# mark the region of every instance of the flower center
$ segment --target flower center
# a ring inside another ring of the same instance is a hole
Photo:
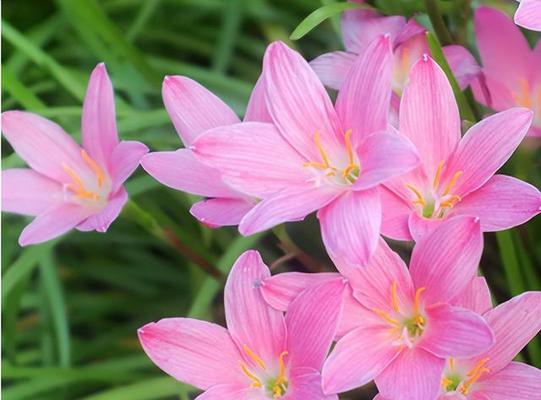
[[[319,133],[317,130],[314,136],[314,141],[320,155],[320,161],[309,161],[304,163],[302,166],[312,168],[316,173],[316,184],[320,185],[322,178],[331,183],[337,183],[343,185],[350,185],[356,182],[361,172],[360,164],[356,160],[350,136],[351,136],[352,130],[350,129],[345,132],[344,136],[345,148],[347,156],[347,163],[342,169],[332,164],[321,142]]]
[[[239,361],[242,370],[252,383],[251,382],[250,388],[263,390],[268,397],[274,399],[281,398],[287,391],[289,382],[286,376],[286,369],[285,358],[288,354],[288,352],[284,351],[280,354],[278,362],[278,371],[270,372],[263,360],[249,347],[246,344],[242,347],[245,353],[253,362],[255,371],[250,370],[249,366],[242,361]]]
[[[397,283],[395,280],[391,286],[391,300],[392,312],[386,312],[380,309],[373,309],[373,311],[388,323],[391,327],[391,331],[396,336],[396,340],[392,344],[400,346],[405,345],[411,349],[417,340],[421,337],[426,325],[426,319],[421,310],[421,297],[426,288],[424,287],[417,289],[415,294],[413,304],[410,310],[401,310],[399,305],[397,293]]]
[[[425,218],[443,218],[449,210],[455,206],[457,202],[461,201],[461,197],[457,194],[453,194],[452,191],[458,180],[463,173],[462,171],[456,172],[446,185],[442,187],[440,179],[444,163],[442,160],[438,166],[437,170],[432,183],[432,187],[424,194],[413,185],[408,184],[404,185],[413,193],[414,197],[411,202],[417,209],[420,214]]]
[[[64,163],[62,164],[62,168],[71,179],[70,183],[65,184],[65,189],[69,191],[77,201],[85,205],[100,206],[100,207],[105,206],[110,188],[108,181],[106,183],[107,177],[99,165],[88,154],[83,148],[81,154],[82,159],[89,168],[91,172],[90,176],[85,179],[80,176],[75,170]]]
[[[472,385],[476,383],[480,379],[482,375],[491,371],[485,366],[489,359],[488,357],[480,360],[464,375],[457,371],[454,358],[448,358],[448,365],[441,382],[444,392],[457,392],[466,395],[470,392]]]

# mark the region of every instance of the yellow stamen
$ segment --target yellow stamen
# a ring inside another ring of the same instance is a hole
[[[254,352],[252,351],[250,347],[245,344],[243,345],[243,349],[248,356],[253,360],[264,370],[266,369],[266,366],[262,359]]]
[[[289,352],[285,351],[280,354],[279,359],[279,375],[274,384],[273,388],[272,388],[274,396],[272,397],[277,398],[281,397],[284,393],[284,386],[288,381],[286,377],[286,368],[284,358]]]
[[[450,193],[450,192],[455,185],[457,181],[459,178],[463,173],[462,171],[457,171],[459,172],[456,172],[451,180],[447,185],[444,190],[443,195],[444,196]]]
[[[482,359],[478,361],[472,369],[467,373],[468,379],[462,385],[460,389],[462,394],[467,394],[471,385],[475,383],[484,373],[490,372],[491,371],[483,366],[487,363],[489,359],[488,357]]]
[[[353,130],[349,129],[345,132],[345,142],[347,154],[348,155],[349,165],[354,164],[354,159],[353,148],[351,143],[351,139],[350,139],[352,131]]]
[[[394,326],[399,328],[401,325],[401,323],[397,320],[391,317],[389,314],[382,310],[375,308],[374,307],[373,312],[374,312],[390,324]]]
[[[323,161],[322,165],[326,166],[325,167],[325,168],[329,168],[330,167],[330,163],[327,155],[321,143],[319,132],[320,131],[316,131],[314,138],[317,147]]]
[[[420,299],[422,294],[426,289],[426,287],[422,287],[417,289],[415,295],[414,300],[413,311],[415,315],[418,315],[419,313],[420,303]]]
[[[251,387],[254,388],[261,388],[262,384],[258,377],[253,374],[243,362],[240,362],[241,368],[243,372],[252,382]]]
[[[397,294],[397,281],[393,281],[392,285],[391,286],[391,294],[393,310],[397,312],[399,311],[398,301]]]
[[[440,203],[440,207],[449,207],[453,208],[456,203],[462,200],[460,196],[456,195],[452,195],[449,200],[444,201]]]
[[[424,207],[426,203],[422,195],[414,186],[407,184],[405,184],[405,187],[412,191],[414,193],[417,198],[417,199],[413,201],[413,204],[419,204]]]
[[[444,388],[445,388],[451,384],[453,383],[452,380],[449,379],[445,377],[443,379],[442,377],[441,383]]]
[[[99,166],[88,154],[83,148],[81,151],[81,155],[83,159],[91,169],[93,171],[97,178],[97,182],[99,187],[103,186],[104,178],[104,174],[102,170]]]
[[[450,357],[448,361],[449,363],[449,370],[452,372],[454,372],[454,358],[452,357]]]
[[[402,51],[401,59],[401,63],[402,71],[405,75],[407,75],[409,64],[409,47],[404,47]]]
[[[438,165],[435,176],[433,182],[433,188],[436,189],[439,185],[439,180],[444,163],[442,160]]]
[[[68,184],[67,187],[74,192],[77,197],[84,199],[97,199],[100,197],[96,193],[90,192],[86,190],[83,183],[81,179],[75,171],[65,164],[63,164],[62,167],[64,171],[68,174],[73,181],[73,183]]]

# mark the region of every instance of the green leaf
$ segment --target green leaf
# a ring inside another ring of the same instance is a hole
[[[308,15],[295,29],[290,36],[290,40],[299,40],[325,20],[337,14],[347,10],[364,8],[365,9],[369,9],[370,7],[362,4],[346,2],[342,2],[340,3],[328,4],[317,9]]]
[[[6,298],[16,286],[18,282],[26,278],[37,266],[39,261],[47,254],[57,241],[50,241],[50,242],[38,245],[34,245],[24,249],[21,255],[7,270],[3,275],[1,284],[2,292],[2,297],[3,305]]]

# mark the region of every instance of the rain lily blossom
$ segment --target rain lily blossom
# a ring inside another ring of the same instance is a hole
[[[396,400],[434,400],[439,393],[441,378],[447,357],[474,357],[487,351],[495,342],[492,331],[480,314],[453,304],[454,300],[474,279],[483,248],[482,235],[478,219],[470,217],[460,216],[449,220],[435,229],[431,235],[417,243],[413,251],[409,270],[396,253],[392,252],[383,240],[366,268],[353,268],[343,265],[338,267],[353,289],[353,295],[358,300],[357,313],[349,313],[357,325],[338,341],[323,368],[323,388],[325,393],[338,393],[347,391],[365,384],[374,379],[382,396]]]
[[[375,40],[364,56],[359,57],[339,93],[334,107],[322,84],[308,64],[299,54],[278,41],[268,47],[264,59],[264,72],[267,108],[274,124],[250,122],[210,130],[198,137],[193,144],[193,149],[202,161],[220,170],[225,181],[243,193],[263,199],[242,220],[239,226],[241,234],[247,235],[267,229],[284,222],[300,220],[317,209],[321,225],[323,239],[330,256],[337,262],[345,258],[352,266],[365,264],[376,247],[380,231],[381,209],[378,185],[390,178],[415,168],[419,163],[413,144],[394,132],[386,132],[390,95],[392,56],[389,38],[381,36]]]
[[[441,380],[440,400],[454,399],[459,400],[541,400],[541,370],[520,362],[513,362],[514,358],[530,340],[536,336],[541,330],[541,292],[526,292],[486,312],[483,316],[495,334],[495,344],[489,350],[472,358],[448,357]],[[487,302],[480,298],[482,302]]]
[[[481,314],[493,331],[495,339],[494,345],[484,353],[471,358],[448,357],[440,382],[439,400],[541,400],[541,370],[520,362],[511,361],[529,341],[538,334],[541,328],[541,292],[526,292],[494,308],[492,307],[490,292],[484,278],[478,277],[472,281],[470,286],[453,302]],[[379,395],[373,400],[393,400]]]
[[[365,52],[371,42],[380,35],[389,34],[391,38],[394,56],[393,67],[393,105],[398,105],[398,99],[401,95],[407,80],[411,67],[425,54],[429,52],[428,43],[426,37],[427,30],[413,19],[407,20],[401,16],[394,16],[382,17],[373,10],[358,9],[343,12],[341,22],[344,44],[346,51],[336,51],[324,54],[311,61],[310,64],[325,85],[333,89],[339,89],[353,64],[357,55]],[[480,70],[479,66],[467,49],[458,45],[443,46],[444,54],[460,86],[464,88],[476,77]]]
[[[468,215],[480,218],[482,231],[498,231],[522,224],[541,212],[541,194],[537,188],[513,177],[493,174],[504,164],[524,138],[532,121],[532,111],[525,108],[513,108],[488,117],[475,125],[461,138],[461,122],[457,105],[451,88],[444,73],[434,60],[425,56],[413,68],[401,102],[399,121],[399,131],[416,145],[422,167],[386,182],[381,192],[383,207],[382,234],[397,240],[417,240],[448,218],[458,215]]]
[[[530,48],[529,44],[520,30],[507,15],[495,9],[487,7],[479,7],[476,11],[474,20],[477,43],[482,63],[482,75],[471,84],[477,101],[497,111],[501,111],[514,106],[526,107],[534,111],[534,121],[529,133],[530,136],[541,136],[541,41],[538,42],[534,50]]]
[[[525,28],[536,31],[541,31],[541,0],[516,0],[520,3],[514,17],[514,20],[516,24]]]
[[[57,124],[33,113],[18,111],[7,111],[2,114],[2,128],[4,136],[19,156],[31,167],[2,170],[2,210],[36,217],[20,234],[19,242],[22,246],[48,241],[74,228],[83,231],[105,232],[121,211],[128,197],[122,185],[138,166],[141,158],[149,150],[142,143],[131,141],[119,141],[117,132],[113,89],[104,64],[98,64],[92,72],[84,101],[82,115],[82,148]]]
[[[219,171],[200,162],[189,148],[195,139],[202,133],[208,129],[235,124],[240,122],[235,112],[220,99],[200,84],[184,76],[167,76],[164,80],[162,91],[163,100],[168,113],[182,142],[187,147],[172,151],[151,152],[142,159],[142,166],[148,173],[161,183],[172,188],[209,198],[194,204],[190,211],[200,222],[212,227],[237,225],[245,214],[253,207],[255,200],[233,189],[222,180]],[[245,121],[266,121],[270,118],[266,112],[262,88],[262,80],[259,79],[253,91],[246,112]]]
[[[225,289],[225,312],[228,329],[212,323],[186,318],[170,318],[146,325],[139,330],[140,341],[147,355],[164,371],[175,378],[206,391],[197,400],[232,400],[273,399],[296,400],[302,399],[325,400],[338,400],[337,395],[323,395],[320,371],[333,339],[341,312],[342,294],[346,284],[341,280],[314,286],[304,291],[292,302],[286,315],[268,306],[260,293],[260,282],[271,274],[256,251],[246,251],[237,261],[230,272]]]

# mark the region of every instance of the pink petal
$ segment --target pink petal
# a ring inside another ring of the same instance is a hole
[[[451,304],[471,310],[481,315],[493,308],[490,290],[486,280],[486,278],[478,276],[472,280],[462,292],[453,300]]]
[[[369,309],[390,310],[392,305],[391,287],[396,284],[396,293],[399,305],[410,305],[413,294],[413,285],[407,267],[398,254],[391,250],[391,249],[384,240],[380,238],[375,252],[366,266],[362,268],[352,268],[348,271],[341,271],[349,280],[350,284],[354,290],[354,294],[361,304]]]
[[[381,395],[387,398],[395,400],[433,400],[436,396],[440,388],[441,375],[444,367],[445,360],[434,356],[430,353],[417,346],[411,349],[403,351],[375,380],[377,386]]]
[[[199,201],[190,208],[190,213],[202,223],[213,228],[217,227],[238,225],[246,214],[254,207],[253,203],[242,198],[216,198]]]
[[[497,77],[508,85],[513,85],[517,84],[519,79],[527,77],[531,61],[531,53],[529,45],[521,31],[506,14],[493,8],[487,7],[480,7],[476,9],[474,21],[478,48],[484,68],[489,74]]]
[[[143,156],[148,153],[148,147],[141,142],[133,141],[121,141],[113,150],[110,156],[109,164],[113,185],[111,191],[116,192],[121,186],[133,173],[139,165]]]
[[[262,281],[270,276],[270,272],[257,251],[249,250],[241,255],[235,263],[228,277],[225,287],[224,297],[226,318],[228,329],[233,339],[242,350],[246,346],[263,360],[267,362],[276,362],[282,352],[286,350],[286,329],[283,314],[267,305],[262,296],[259,287]],[[252,363],[253,359],[249,358],[245,361]]]
[[[448,181],[450,177],[459,171],[463,171],[452,192],[463,197],[483,185],[508,159],[521,142],[527,133],[533,118],[533,112],[525,108],[513,108],[488,117],[470,128],[461,141],[456,151],[449,161],[442,181]]]
[[[410,232],[414,241],[418,242],[428,235],[429,235],[448,218],[425,218],[421,216],[416,212],[410,214],[408,222]]]
[[[183,142],[185,146],[189,146],[199,134],[209,129],[241,122],[236,115],[224,102],[204,87],[195,81],[183,76],[166,76],[163,83],[162,90],[162,95],[165,106],[178,134]]]
[[[304,162],[299,155],[282,137],[275,127],[271,124],[255,122],[247,122],[239,124],[210,130],[199,136],[193,144],[194,151],[201,161],[219,170],[224,180],[233,187],[246,194],[256,197],[266,197],[288,186],[304,183],[310,176],[308,170],[302,166]]]
[[[324,85],[332,89],[337,90],[341,87],[349,71],[357,58],[356,54],[343,51],[333,51],[335,52],[326,53],[319,56],[310,62],[310,65]]]
[[[477,358],[491,357],[485,366],[490,369],[491,373],[495,373],[510,363],[513,359],[531,339],[535,337],[541,330],[541,292],[526,292],[496,307],[484,315],[487,322],[494,332],[496,343],[490,350]]]
[[[371,188],[385,182],[394,177],[410,171],[419,165],[419,158],[415,146],[406,138],[391,130],[387,132],[376,133],[369,136],[361,142],[358,151],[361,167],[361,172],[359,178],[354,185],[355,190],[361,190]]]
[[[339,339],[355,329],[366,324],[367,321],[375,321],[373,312],[367,309],[360,304],[358,300],[354,297],[352,288],[348,285],[344,294],[342,316],[336,334],[336,339]]]
[[[255,400],[253,399],[264,400],[262,393],[260,397],[254,397],[255,393],[255,389],[251,388],[249,384],[233,383],[226,383],[212,386],[202,394],[195,398],[195,400]]]
[[[514,19],[516,24],[525,28],[536,31],[541,31],[541,2],[538,0],[521,0],[518,8],[515,14]]]
[[[471,83],[472,89],[476,100],[482,104],[497,111],[502,111],[512,107],[516,106],[516,101],[511,91],[501,79],[498,75],[492,75],[486,71],[484,71]]]
[[[110,166],[109,161],[112,152],[119,142],[116,123],[116,119],[115,102],[113,88],[104,63],[100,63],[94,69],[90,77],[83,105],[81,125],[82,142],[84,147],[88,153],[98,164],[103,165]]]
[[[458,108],[450,85],[444,73],[437,63],[429,57],[425,57],[416,63],[410,73],[409,82],[404,91],[400,108],[400,133],[408,137],[416,146],[423,165],[428,176],[433,177],[440,162],[445,161],[455,149],[460,139],[460,118]],[[423,114],[418,112],[424,110]]]
[[[488,400],[541,400],[541,370],[529,365],[518,362],[512,362],[497,373],[479,381],[477,385],[479,391],[486,395]]]
[[[344,279],[334,279],[323,283],[309,287],[300,293],[290,304],[285,318],[288,340],[289,364],[291,368],[308,367],[321,370],[324,361],[330,349],[331,344],[336,333],[342,312],[345,283]]]
[[[320,160],[320,155],[314,139],[316,132],[320,134],[320,140],[330,157],[340,149],[344,134],[332,103],[323,85],[309,65],[300,54],[292,50],[281,42],[275,42],[268,46],[264,59],[264,73],[266,77],[267,105],[270,113],[276,126],[285,139],[301,154],[309,161]]]
[[[71,168],[79,170],[86,168],[81,157],[81,149],[75,142],[59,125],[36,114],[19,111],[7,111],[2,113],[2,128],[4,136],[19,156],[34,170],[50,178],[60,182],[69,183],[71,179],[62,166],[67,165]]]
[[[336,273],[313,273],[287,272],[271,276],[261,282],[261,292],[266,302],[275,309],[286,312],[289,305],[301,292],[310,287],[314,286],[334,280],[341,281],[342,277]]]
[[[357,57],[339,91],[336,102],[336,110],[342,123],[344,130],[352,129],[352,141],[354,146],[359,144],[363,139],[369,135],[386,129],[390,104],[393,56],[389,38],[383,36],[374,40],[363,55]]]
[[[161,183],[171,188],[203,196],[216,197],[237,197],[238,193],[223,182],[220,172],[216,169],[208,166],[199,161],[191,150],[185,149],[180,149],[176,151],[160,152],[154,152],[146,155],[141,159],[141,164],[146,171],[149,174]]]
[[[338,194],[325,188],[318,188],[311,185],[306,186],[293,187],[283,190],[271,196],[257,204],[250,212],[248,212],[239,225],[239,232],[244,235],[249,235],[266,230],[282,223],[287,222],[303,220],[306,216],[316,210],[320,209],[334,200]]]
[[[469,310],[444,304],[431,306],[426,309],[427,324],[420,341],[419,346],[439,357],[445,358],[450,356],[459,357],[468,357],[479,354],[487,350],[494,342],[494,337],[492,331],[480,315]]]
[[[64,195],[62,185],[30,169],[15,168],[13,169],[2,170],[1,176],[2,188],[2,211],[32,216],[35,216],[43,212],[55,203],[63,200]]]
[[[382,373],[396,357],[400,355],[401,347],[392,345],[387,327],[375,327],[365,325],[353,330],[339,340],[325,363],[323,369],[323,388],[326,393],[341,393],[364,385]]]
[[[394,41],[394,45],[395,49],[399,46],[403,44],[413,38],[422,34],[425,34],[427,30],[424,26],[420,24],[412,17],[407,22],[401,30]],[[425,41],[426,44],[426,38]]]
[[[297,368],[292,370],[289,378],[290,382],[286,394],[282,398],[285,400],[299,400],[303,399],[316,400],[338,400],[338,396],[331,394],[324,394],[322,388],[321,382],[322,378],[319,372],[311,368]]]
[[[198,320],[182,318],[168,318],[155,322],[149,323],[138,330],[138,334],[141,345],[148,356],[159,368],[176,379],[204,390],[219,384],[229,384],[248,380],[243,374],[239,364],[240,355],[227,330],[218,325]]]
[[[475,216],[479,217],[481,221],[481,229],[484,231],[497,231],[511,228],[526,222],[541,212],[541,194],[538,189],[531,185],[518,179],[509,176],[501,175],[495,175],[488,180],[485,184],[465,197],[461,202],[457,204],[454,210],[456,214]]]
[[[483,248],[483,239],[478,220],[474,218],[459,216],[447,220],[436,229],[433,233],[417,243],[412,253],[410,264],[410,272],[416,288],[426,287],[423,294],[426,304],[450,301],[462,291],[476,274]]]
[[[92,215],[76,227],[79,231],[90,231],[95,230],[102,233],[106,232],[111,224],[119,215],[128,199],[128,193],[121,187],[116,194],[111,198],[110,198],[106,207],[97,214]]]
[[[258,79],[252,91],[247,107],[244,119],[244,121],[267,122],[272,123],[272,119],[267,109],[265,96],[266,92],[264,78],[262,74]]]
[[[395,194],[390,190],[383,186],[380,186],[380,197],[382,205],[382,219],[381,234],[392,239],[408,241],[412,239],[408,224],[409,216],[413,211],[410,205],[403,199]]]
[[[473,56],[465,47],[458,45],[449,45],[442,48],[445,57],[461,89],[465,89],[481,72],[481,68]]]
[[[330,203],[318,212],[318,217],[320,221],[322,238],[329,255],[336,265],[348,264],[352,266],[364,266],[376,249],[381,225],[381,206],[378,189],[374,188],[369,190],[347,192]]]
[[[78,204],[62,202],[54,204],[46,210],[38,215],[31,223],[24,228],[19,238],[19,245],[24,246],[44,242],[55,238],[69,231],[80,223],[94,212],[91,208],[82,206]]]
[[[400,16],[382,17],[371,10],[349,10],[343,13],[341,22],[343,39],[346,49],[351,52],[358,53],[363,53],[373,40],[382,35],[388,34],[393,42],[396,38],[405,27],[406,21],[404,17]]]

